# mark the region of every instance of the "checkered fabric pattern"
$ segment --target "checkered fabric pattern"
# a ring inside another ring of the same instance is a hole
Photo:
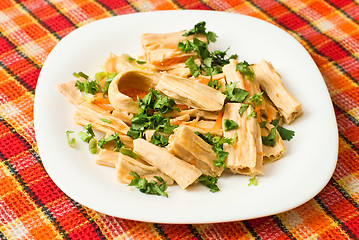
[[[341,0],[207,0],[11,0],[0,0],[0,224],[0,239],[7,239],[359,239],[359,231],[359,67],[359,1]],[[96,212],[81,205],[64,194],[54,183],[44,169],[38,151],[34,135],[33,110],[37,79],[43,63],[51,50],[62,38],[75,29],[95,20],[116,15],[167,9],[198,9],[235,12],[252,16],[265,20],[282,28],[298,40],[308,51],[321,71],[330,94],[337,119],[339,134],[339,148],[338,163],[333,176],[327,185],[318,195],[308,202],[292,210],[276,215],[252,220],[213,224],[187,225],[172,225],[140,222],[117,218]]]

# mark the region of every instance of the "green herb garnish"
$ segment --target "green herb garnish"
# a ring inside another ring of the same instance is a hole
[[[255,75],[253,71],[250,67],[250,63],[249,65],[248,62],[244,61],[243,62],[237,63],[236,68],[236,70],[240,72],[241,74],[245,76],[245,78],[249,80],[253,80]]]
[[[233,129],[237,129],[238,128],[238,124],[234,121],[229,119],[224,119],[223,122],[224,127],[224,131],[228,131]]]
[[[95,135],[93,131],[92,126],[91,124],[87,124],[84,128],[86,131],[87,132],[80,131],[78,134],[78,135],[82,141],[89,143],[90,140],[95,137]]]
[[[183,35],[183,36],[187,36],[195,34],[202,34],[206,36],[208,42],[215,42],[217,38],[217,36],[214,32],[208,31],[207,33],[206,29],[205,24],[206,26],[206,22],[203,21],[198,23],[195,26],[184,34]]]
[[[238,112],[241,117],[242,117],[244,112],[248,109],[249,105],[250,104],[242,104]]]
[[[240,88],[236,88],[237,82],[232,82],[234,83],[227,84],[225,85],[226,89],[223,93],[224,94],[228,97],[227,98],[228,101],[242,103],[249,94],[247,91]]]
[[[220,191],[219,187],[216,184],[218,180],[217,178],[209,176],[202,174],[196,181],[210,188],[210,191],[214,193],[215,192]]]
[[[287,140],[289,141],[294,137],[295,133],[294,131],[290,130],[287,129],[281,126],[279,126],[279,119],[276,119],[272,121],[272,123],[276,128],[277,126],[277,129],[280,135],[283,140]]]
[[[156,130],[153,135],[151,137],[150,142],[157,146],[159,146],[164,147],[168,145],[168,143],[169,139],[165,136],[164,135],[159,133]]]
[[[253,95],[249,97],[249,102],[255,103],[254,104],[254,108],[259,106],[261,105],[263,101],[263,96],[262,98],[263,92],[259,93],[261,94],[253,94]]]
[[[120,138],[118,133],[113,133],[115,134],[112,134],[107,138],[106,139],[104,135],[98,142],[98,145],[100,148],[104,148],[104,145],[110,142],[115,142],[115,146],[113,150],[114,151],[120,151],[121,149],[124,145]]]
[[[223,150],[223,144],[226,143],[232,145],[234,144],[235,140],[236,139],[222,137],[216,136],[212,137],[210,133],[208,133],[205,135],[202,134],[196,131],[195,134],[196,134],[201,137],[204,141],[213,146],[212,147],[212,148],[216,154],[218,158],[219,159],[214,160],[214,165],[218,167],[221,167],[226,168],[225,160],[229,153]]]
[[[134,176],[134,178],[130,183],[128,186],[135,186],[139,191],[143,193],[156,195],[168,197],[168,195],[165,191],[167,188],[166,182],[160,177],[159,176],[155,176],[155,178],[159,181],[157,182],[153,180],[149,182],[144,178],[142,178],[137,174],[131,170],[130,175]],[[160,183],[159,185],[157,184]]]
[[[255,113],[254,109],[247,115],[247,119],[250,119],[248,118],[252,117],[256,118],[257,116],[256,111]]]
[[[274,141],[276,134],[277,127],[274,126],[270,131],[268,135],[266,136],[262,136],[262,142],[264,145],[273,147],[275,143]]]

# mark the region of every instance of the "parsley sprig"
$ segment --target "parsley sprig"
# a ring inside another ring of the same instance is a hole
[[[131,121],[131,126],[127,133],[127,135],[135,139],[138,138],[142,138],[145,130],[150,129],[154,129],[159,132],[162,132],[166,134],[171,134],[178,125],[170,125],[170,117],[165,117],[161,114],[164,114],[173,111],[173,110],[180,111],[178,107],[174,107],[175,103],[173,99],[171,99],[164,97],[156,90],[150,89],[147,95],[141,99],[138,98],[140,109],[138,114],[134,115]],[[165,145],[163,141],[161,145]]]
[[[225,86],[226,90],[222,93],[224,94],[228,97],[227,98],[228,101],[242,103],[246,98],[249,94],[249,92],[245,90],[240,88],[236,88],[236,86],[238,82],[233,82],[229,84],[225,84]]]
[[[216,34],[210,31],[206,31],[205,27],[206,23],[203,21],[196,24],[193,29],[186,32],[183,36],[188,36],[194,34],[200,34],[205,35],[207,39],[207,43],[202,41],[198,38],[194,37],[192,41],[187,40],[183,42],[178,42],[178,48],[182,51],[187,53],[190,52],[195,52],[197,56],[201,61],[200,66],[196,64],[192,55],[186,62],[186,64],[190,70],[192,76],[196,77],[200,74],[206,74],[207,76],[211,76],[222,72],[222,67],[227,64],[228,64],[230,59],[236,59],[238,55],[232,55],[226,59],[227,52],[229,49],[222,51],[216,50],[210,53],[208,46],[210,42],[215,42],[217,38]]]
[[[295,133],[294,131],[290,130],[287,129],[279,125],[279,119],[276,119],[271,122],[271,123],[273,126],[273,128],[272,128],[267,136],[262,136],[262,141],[264,145],[273,147],[275,143],[274,141],[276,134],[277,130],[283,140],[287,140],[289,141],[294,137]]]
[[[112,134],[107,138],[106,139],[104,135],[98,142],[98,146],[101,148],[104,148],[104,145],[110,142],[114,142],[115,143],[115,147],[114,147],[113,151],[120,151],[121,149],[124,145],[120,138],[118,133],[113,133],[115,134]]]
[[[220,191],[219,186],[218,188],[217,183],[218,179],[214,177],[202,174],[196,181],[210,188],[210,191],[214,193],[215,192]]]
[[[162,178],[158,176],[154,176],[158,181],[153,180],[149,182],[145,178],[141,178],[139,175],[132,171],[129,173],[134,177],[130,183],[129,186],[135,186],[141,192],[147,194],[151,194],[155,195],[168,197],[168,194],[165,192],[167,188],[167,184],[166,183]]]
[[[235,140],[235,139],[216,136],[214,136],[212,137],[210,133],[208,133],[204,135],[196,131],[195,133],[199,136],[206,142],[211,145],[212,145],[212,148],[216,154],[218,159],[214,160],[214,165],[218,167],[221,167],[226,168],[225,160],[229,153],[223,150],[223,144],[226,143],[232,145],[234,144]]]
[[[255,76],[255,75],[253,71],[250,67],[251,66],[248,62],[244,61],[243,62],[237,63],[236,67],[236,71],[238,71],[243,75],[244,75],[245,78],[249,80],[253,80]]]

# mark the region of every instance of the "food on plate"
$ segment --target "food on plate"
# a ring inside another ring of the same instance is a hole
[[[81,140],[88,143],[91,153],[96,153],[96,164],[114,168],[117,180],[122,183],[137,187],[143,193],[167,196],[167,185],[178,184],[183,190],[194,184],[204,184],[214,193],[220,190],[217,184],[218,178],[225,172],[250,176],[250,185],[257,185],[257,176],[265,174],[263,164],[276,161],[283,157],[285,152],[284,140],[292,140],[294,132],[283,127],[282,123],[290,124],[303,113],[301,105],[289,92],[285,87],[280,76],[269,61],[263,60],[256,64],[250,64],[245,61],[240,62],[237,55],[227,56],[227,51],[210,51],[208,46],[217,40],[217,35],[205,29],[205,22],[200,22],[188,31],[168,33],[144,33],[141,38],[143,54],[136,59],[124,53],[118,56],[111,53],[104,63],[103,69],[92,78],[82,72],[74,73],[75,79],[58,85],[58,89],[76,108],[74,115],[74,122],[85,127],[78,133]],[[75,147],[75,140],[69,136],[74,131],[66,131],[69,146]],[[102,137],[96,136],[93,130],[102,133]]]

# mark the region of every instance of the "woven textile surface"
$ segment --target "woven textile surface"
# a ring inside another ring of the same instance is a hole
[[[0,239],[7,239],[359,239],[359,87],[359,2],[346,0],[251,0],[245,1],[195,0],[35,0],[0,0],[0,211]],[[235,12],[259,18],[278,26],[293,36],[304,46],[316,63],[323,76],[331,97],[338,125],[339,137],[339,149],[338,162],[334,174],[327,185],[318,195],[308,202],[292,210],[277,215],[250,220],[225,223],[190,225],[172,225],[140,222],[112,217],[94,211],[81,205],[64,194],[55,184],[47,174],[39,156],[34,133],[33,110],[37,79],[42,66],[51,49],[65,36],[75,29],[95,20],[113,16],[138,12],[174,9],[197,9]]]

